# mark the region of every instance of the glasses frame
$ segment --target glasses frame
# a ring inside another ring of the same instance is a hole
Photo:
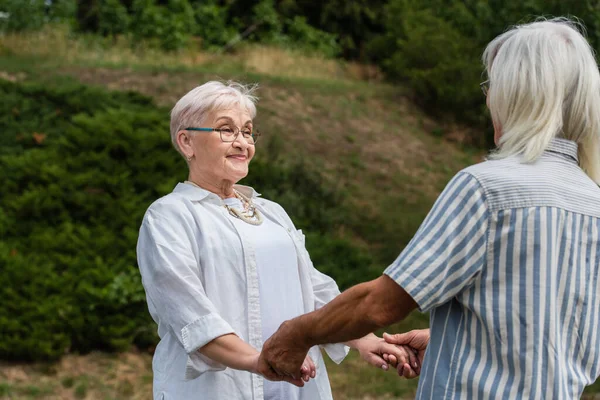
[[[487,97],[489,89],[489,85],[490,81],[489,79],[480,83],[479,85],[484,95],[485,96]]]
[[[238,137],[241,132],[244,138],[249,145],[255,145],[262,134],[258,130],[253,130],[250,135],[251,135],[253,141],[249,142],[247,137],[242,133],[242,130],[235,126],[235,134],[231,138],[231,140],[225,140],[223,136],[223,132],[227,128],[217,128],[195,127],[188,127],[183,130],[191,131],[212,132],[212,131],[219,132],[220,136],[222,142],[227,143],[233,143]]]

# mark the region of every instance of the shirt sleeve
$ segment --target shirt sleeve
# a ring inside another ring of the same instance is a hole
[[[208,370],[222,370],[226,367],[199,354],[197,350],[219,336],[234,332],[231,326],[223,319],[207,296],[200,278],[199,264],[194,254],[191,240],[194,236],[189,220],[173,205],[158,205],[154,204],[145,215],[140,231],[137,248],[138,263],[151,315],[159,325],[166,325],[175,335],[188,355],[186,370],[186,377],[191,374],[195,376]],[[197,371],[189,371],[191,367]]]
[[[467,172],[460,172],[449,183],[437,200],[432,209],[409,244],[398,257],[384,272],[404,289],[414,299],[422,313],[447,302],[470,284],[486,264],[487,237],[489,220],[488,209],[485,193],[477,179]]]

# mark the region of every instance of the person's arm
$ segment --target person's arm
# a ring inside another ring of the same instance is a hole
[[[259,370],[272,369],[282,375],[298,376],[301,364],[310,347],[323,343],[333,343],[344,342],[360,338],[378,329],[400,320],[410,313],[417,305],[413,300],[401,287],[388,277],[384,275],[375,280],[357,285],[349,289],[318,310],[298,317],[292,320],[284,322],[276,333],[265,343],[259,364]]]
[[[234,332],[230,324],[222,318],[219,312],[207,295],[203,284],[200,279],[201,273],[200,266],[193,252],[194,242],[198,234],[193,228],[193,218],[176,203],[164,201],[153,204],[144,217],[138,239],[137,258],[150,312],[157,323],[164,326],[173,333],[188,356],[188,364],[194,368],[186,368],[186,375],[181,379],[192,379],[209,370],[224,370],[225,366],[202,356],[197,350],[216,338]]]
[[[250,345],[241,339],[237,335],[231,334],[226,334],[213,340],[199,349],[198,351],[205,356],[213,360],[230,368],[251,372],[257,372],[257,365],[259,352]]]
[[[347,346],[358,351],[362,359],[373,366],[384,370],[388,370],[388,359],[395,368],[399,363],[405,367],[407,377],[417,377],[419,367],[416,355],[410,348],[388,344],[382,339],[371,333],[364,337],[341,344],[332,343],[321,345],[335,363],[341,362],[347,353]],[[314,310],[320,309],[340,294],[337,283],[329,276],[318,271],[314,266],[305,245],[305,238],[301,230],[297,230],[297,235],[303,245],[303,255],[308,266],[314,299]],[[281,207],[280,211],[290,226],[296,231],[295,226]]]
[[[203,355],[221,364],[234,369],[246,371],[258,374],[258,366],[259,352],[236,335],[232,334],[226,334],[213,340],[198,350]],[[284,380],[297,386],[301,386],[311,378],[316,377],[316,368],[310,357],[306,357],[301,368],[302,372],[300,379],[291,379],[288,377],[281,377],[274,374],[268,374],[265,378],[272,380]]]
[[[349,289],[320,310],[284,323],[263,347],[259,368],[273,368],[280,373],[293,376],[299,374],[300,362],[308,346],[322,342],[352,340],[393,322],[401,320],[417,306],[422,313],[446,303],[475,281],[478,275],[485,266],[489,221],[488,205],[485,191],[475,176],[467,172],[461,172],[455,176],[445,188],[413,239],[394,262],[385,270],[385,275],[373,281],[357,285]]]

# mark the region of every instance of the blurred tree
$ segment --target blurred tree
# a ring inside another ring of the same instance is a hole
[[[104,0],[98,10],[98,31],[101,35],[116,37],[116,35],[126,33],[128,30],[130,22],[130,18],[128,14],[127,9],[119,0]]]
[[[76,16],[77,22],[77,26],[78,30],[85,32],[97,32],[99,28],[99,12],[100,0],[77,0]]]
[[[46,21],[46,5],[44,0],[32,0],[28,1],[16,0],[2,0],[0,3],[0,10],[8,15],[0,20],[0,31],[6,32],[10,32],[30,30],[40,29]]]

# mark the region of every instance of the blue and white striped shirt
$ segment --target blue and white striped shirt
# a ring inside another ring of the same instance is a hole
[[[556,138],[539,160],[529,164],[521,163],[518,157],[489,161],[467,168],[456,175],[445,189],[409,245],[385,272],[410,294],[423,312],[430,311],[431,337],[420,378],[417,399],[571,399],[580,397],[585,386],[594,382],[600,374],[600,188],[578,167],[576,143]]]

